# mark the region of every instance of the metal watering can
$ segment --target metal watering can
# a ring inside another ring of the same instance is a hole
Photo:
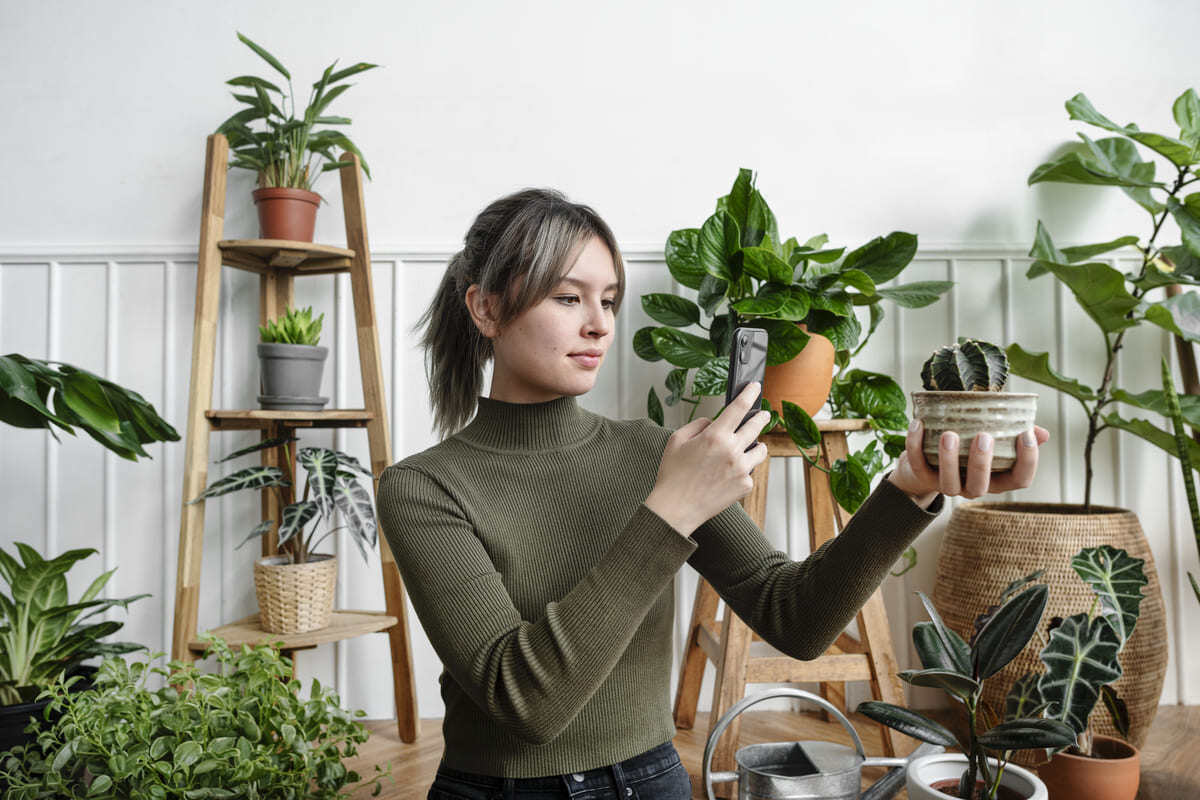
[[[901,787],[906,766],[913,757],[945,751],[941,746],[924,743],[908,757],[867,757],[859,736],[844,714],[822,697],[799,689],[781,688],[743,698],[722,717],[712,732],[705,749],[702,778],[708,800],[715,800],[712,783],[738,781],[738,800],[859,800],[862,766],[883,766],[896,767],[860,795],[863,799],[892,797]],[[723,731],[736,716],[751,706],[764,700],[782,696],[796,697],[816,703],[835,716],[850,733],[854,747],[822,741],[782,742],[746,745],[736,750],[737,772],[711,772],[712,755]]]

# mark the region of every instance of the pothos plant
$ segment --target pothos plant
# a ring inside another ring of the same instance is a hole
[[[1135,394],[1113,385],[1114,367],[1127,330],[1146,322],[1157,326],[1188,342],[1200,342],[1200,301],[1194,292],[1185,292],[1155,303],[1144,299],[1151,290],[1171,285],[1200,286],[1200,192],[1182,192],[1200,178],[1200,96],[1190,88],[1176,99],[1172,113],[1180,129],[1178,137],[1141,130],[1136,124],[1118,125],[1097,110],[1082,92],[1065,102],[1070,118],[1118,135],[1094,140],[1084,134],[1065,154],[1036,168],[1027,179],[1029,184],[1052,182],[1118,187],[1150,216],[1148,238],[1128,234],[1105,242],[1058,249],[1040,219],[1030,255],[1035,259],[1025,275],[1031,279],[1050,273],[1068,287],[1099,329],[1107,356],[1099,384],[1095,388],[1053,369],[1047,352],[1028,352],[1015,342],[1006,349],[1012,373],[1057,389],[1078,401],[1088,418],[1084,452],[1085,476],[1084,511],[1090,506],[1093,446],[1098,434],[1109,428],[1125,430],[1177,457],[1176,437],[1146,419],[1125,419],[1110,406],[1119,402],[1163,415],[1168,414],[1162,390],[1152,389]],[[1137,269],[1125,273],[1094,257],[1130,246],[1141,254]],[[1180,412],[1190,427],[1200,427],[1200,397],[1180,397]],[[1169,175],[1165,181],[1155,180],[1157,162],[1143,160],[1139,146],[1166,160]],[[1160,240],[1168,216],[1174,220],[1181,234],[1181,244],[1167,245]],[[1200,444],[1189,440],[1187,447],[1192,464],[1200,464]]]
[[[320,447],[300,448],[294,460],[307,471],[303,497],[297,501],[291,471],[293,462],[291,445],[297,438],[284,436],[266,439],[221,458],[216,464],[270,448],[277,448],[276,463],[284,466],[254,465],[225,476],[210,485],[191,503],[241,490],[259,490],[271,487],[278,495],[281,512],[278,530],[278,548],[291,558],[292,563],[305,563],[318,544],[338,530],[347,529],[366,562],[369,549],[376,547],[378,527],[371,493],[359,482],[358,475],[373,480],[373,474],[353,457],[343,452]],[[237,548],[271,531],[276,521],[267,518],[255,526]],[[323,522],[334,520],[335,512],[340,512],[347,524],[329,529],[319,539],[315,539]],[[313,526],[306,536],[305,529],[311,522]]]
[[[661,425],[664,421],[663,402],[670,407],[682,402],[692,405],[690,420],[704,397],[724,395],[733,329],[740,326],[759,327],[768,332],[767,365],[784,364],[802,351],[813,333],[823,335],[834,344],[836,371],[828,400],[835,417],[868,419],[874,440],[825,469],[805,453],[806,460],[829,474],[837,503],[853,514],[868,495],[872,477],[887,468],[904,449],[907,424],[905,393],[891,376],[849,366],[885,316],[881,300],[888,299],[909,309],[931,305],[954,284],[948,281],[925,281],[882,287],[905,269],[917,251],[917,236],[896,231],[848,252],[844,247],[830,248],[824,233],[800,243],[794,236],[783,241],[774,214],[757,188],[752,170],[742,168],[728,194],[717,199],[715,212],[698,228],[674,229],[667,238],[664,260],[675,281],[696,292],[695,299],[665,292],[642,295],[642,309],[660,325],[640,328],[633,336],[633,352],[648,362],[666,361],[673,367],[665,377],[666,397],[661,401],[653,386],[647,397],[647,415]],[[764,398],[761,406],[772,413],[768,431],[781,424],[803,453],[819,444],[821,438],[815,422],[802,408],[785,399],[781,417]],[[865,333],[855,308],[867,308],[869,320]]]

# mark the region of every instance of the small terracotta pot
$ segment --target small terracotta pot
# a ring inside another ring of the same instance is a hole
[[[914,417],[924,422],[923,451],[929,463],[934,466],[939,465],[939,444],[942,433],[949,430],[959,435],[959,468],[966,470],[974,437],[980,432],[989,432],[993,438],[992,472],[1004,471],[1012,467],[1016,460],[1016,439],[1022,432],[1033,429],[1038,395],[1033,393],[950,391],[917,391],[911,393]]]
[[[815,416],[827,400],[832,383],[835,358],[835,348],[829,339],[820,334],[808,333],[810,339],[802,350],[792,359],[781,364],[765,366],[763,394],[777,414],[782,415],[782,400],[787,400],[801,407],[811,416]],[[807,333],[807,326],[801,323],[797,326]]]
[[[260,238],[312,242],[315,228],[315,217],[321,198],[318,194],[298,188],[271,187],[253,190],[252,196],[257,207],[260,230]]]
[[[1140,781],[1140,753],[1136,748],[1121,739],[1095,734],[1093,738],[1093,757],[1064,753],[1058,753],[1046,764],[1037,767],[1037,773],[1049,790],[1049,800],[1074,800],[1079,797],[1088,800],[1132,800],[1136,797]]]

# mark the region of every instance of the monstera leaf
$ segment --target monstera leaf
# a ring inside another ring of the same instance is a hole
[[[1098,616],[1090,620],[1085,612],[1067,618],[1050,633],[1050,640],[1040,655],[1047,668],[1039,682],[1039,689],[1047,705],[1047,716],[1065,721],[1081,734],[1087,727],[1088,718],[1099,696],[1102,686],[1118,679],[1123,672],[1117,658],[1121,642],[1108,617]]]
[[[1108,619],[1117,635],[1121,646],[1128,640],[1136,623],[1142,598],[1142,587],[1148,583],[1143,567],[1144,560],[1131,557],[1126,551],[1104,545],[1083,550],[1072,559],[1071,566],[1083,580],[1091,586],[1100,602],[1099,614]]]

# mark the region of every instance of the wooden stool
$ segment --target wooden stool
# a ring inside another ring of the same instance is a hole
[[[717,608],[720,596],[702,576],[698,583],[676,698],[674,713],[676,728],[691,729],[694,723],[705,666],[710,659],[717,668],[708,736],[722,716],[745,695],[746,683],[819,682],[822,695],[836,706],[845,708],[845,681],[869,680],[873,698],[902,706],[905,702],[881,591],[877,588],[857,615],[859,639],[843,632],[822,656],[807,662],[782,655],[750,657],[750,643],[762,640],[727,606],[718,634]],[[833,498],[827,474],[805,461],[805,481],[810,541],[812,551],[841,531],[851,516]],[[760,529],[765,522],[768,474],[771,457],[800,457],[802,453],[786,433],[766,433],[759,439],[768,445],[768,457],[754,471],[754,490],[740,502]],[[821,434],[820,453],[808,452],[825,469],[848,453],[846,432],[869,429],[866,419],[817,419],[817,426]],[[737,771],[734,759],[740,730],[740,715],[732,721],[714,750],[712,771]],[[917,742],[881,725],[885,755],[908,754]],[[734,783],[715,784],[713,793],[724,798],[733,797]]]

